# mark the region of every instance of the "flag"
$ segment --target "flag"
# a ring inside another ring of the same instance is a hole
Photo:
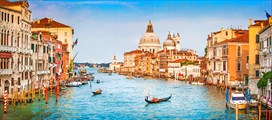
[[[75,42],[73,42],[72,47],[73,49],[76,44],[77,46],[78,41],[78,37]]]
[[[266,10],[265,13],[266,11],[266,16],[267,18],[271,17],[271,16]]]

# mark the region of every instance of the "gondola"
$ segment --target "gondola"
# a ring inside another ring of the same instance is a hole
[[[102,93],[102,90],[98,90],[100,91],[91,92],[94,94],[92,95],[97,95]]]
[[[169,97],[157,99],[155,100],[149,100],[147,95],[146,99],[145,97],[145,101],[148,103],[158,103],[168,101],[170,98],[171,100],[172,95],[172,93]]]

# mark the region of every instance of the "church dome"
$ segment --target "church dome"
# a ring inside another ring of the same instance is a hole
[[[163,46],[171,46],[175,47],[176,45],[175,41],[171,38],[171,35],[169,31],[167,39],[164,41]]]
[[[143,44],[141,45],[146,44],[156,44],[160,45],[160,43],[159,39],[155,33],[154,34],[153,27],[151,21],[149,21],[147,28],[146,33],[143,34],[140,40],[139,44]]]
[[[140,40],[140,44],[160,44],[159,38],[157,37],[155,33],[144,33],[141,38]]]

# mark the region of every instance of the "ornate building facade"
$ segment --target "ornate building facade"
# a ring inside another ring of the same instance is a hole
[[[15,91],[19,91],[26,90],[30,87],[33,67],[31,65],[32,61],[31,57],[32,51],[30,48],[31,34],[31,12],[29,9],[29,5],[27,1],[10,2],[6,0],[1,0],[0,3],[0,61],[0,95],[2,95],[4,90],[7,90],[9,94],[13,93]]]

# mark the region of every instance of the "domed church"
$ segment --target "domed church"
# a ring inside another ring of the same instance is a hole
[[[149,19],[149,23],[148,23],[146,31],[142,36],[139,43],[138,48],[138,49],[144,51],[142,52],[147,51],[151,53],[157,53],[160,49],[161,48],[160,45],[160,41],[156,34],[154,33],[152,24],[150,20]]]

